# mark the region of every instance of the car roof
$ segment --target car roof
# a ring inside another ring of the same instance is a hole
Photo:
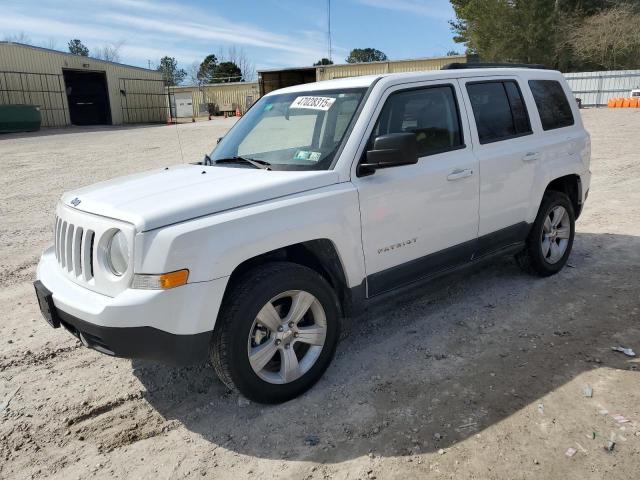
[[[520,75],[528,77],[534,72],[536,76],[547,77],[561,75],[558,71],[543,69],[519,68],[471,68],[465,69],[438,70],[381,74],[342,78],[302,84],[283,88],[270,93],[267,95],[287,93],[322,91],[336,89],[361,88],[367,88],[379,79],[384,79],[391,83],[405,83],[443,79],[495,76],[507,75],[514,76]]]

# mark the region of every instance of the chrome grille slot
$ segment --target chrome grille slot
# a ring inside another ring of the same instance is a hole
[[[82,258],[81,249],[83,233],[83,228],[78,226],[75,230],[75,233],[73,241],[73,249],[72,247],[73,255],[73,270],[76,276],[80,276],[82,273]]]
[[[59,263],[61,261],[60,242],[60,237],[61,233],[62,225],[63,222],[61,218],[58,217],[55,235],[56,236],[55,240],[56,248],[56,257]]]
[[[66,234],[68,225],[66,221],[64,221],[61,228],[59,241],[60,243],[60,264],[64,270],[66,264]]]
[[[73,265],[73,243],[74,225],[68,223],[67,230],[65,236],[66,261],[67,271],[71,272]]]
[[[57,260],[59,260],[58,247],[58,233],[60,218],[56,215],[55,219],[53,232],[54,234],[54,251],[56,259]]]
[[[94,276],[93,269],[93,249],[95,232],[91,230],[87,230],[82,241],[81,254],[82,262],[81,260],[82,267],[83,277],[85,281],[89,281]]]

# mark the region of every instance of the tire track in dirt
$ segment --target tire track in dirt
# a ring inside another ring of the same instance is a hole
[[[31,281],[35,276],[35,268],[39,260],[35,255],[28,260],[16,266],[10,266],[4,265],[0,266],[0,287],[4,288],[23,282]]]
[[[66,347],[61,347],[54,349],[49,349],[45,348],[43,351],[33,352],[30,349],[23,352],[18,352],[9,357],[5,357],[0,363],[0,373],[13,368],[39,366],[55,358],[61,357],[64,358],[71,356],[71,354],[83,346],[79,343]]]
[[[70,436],[72,432],[77,440],[90,442],[95,445],[99,452],[109,452],[122,447],[169,432],[179,426],[179,421],[168,421],[147,403],[145,398],[146,392],[140,391],[109,401],[70,418],[67,422],[65,435]]]

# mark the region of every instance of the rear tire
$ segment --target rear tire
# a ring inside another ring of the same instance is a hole
[[[333,358],[340,333],[341,318],[339,305],[334,291],[324,278],[313,270],[297,264],[282,262],[272,262],[258,267],[243,275],[225,297],[214,332],[210,349],[211,362],[219,377],[230,389],[238,391],[249,399],[261,403],[280,403],[296,397],[312,387],[321,377]]]
[[[516,260],[519,266],[527,273],[544,277],[550,276],[560,271],[566,263],[571,252],[575,234],[575,215],[572,203],[566,194],[555,191],[547,191],[544,195],[535,221],[527,238],[525,249],[516,255]]]

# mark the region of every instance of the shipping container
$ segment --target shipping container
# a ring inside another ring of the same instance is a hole
[[[338,64],[317,66],[266,70],[259,71],[259,80],[260,94],[264,95],[272,91],[291,86],[325,80],[358,76],[379,74],[433,70],[439,70],[445,65],[451,63],[459,63],[478,62],[477,56],[471,55],[457,55],[450,56],[401,60],[392,60],[376,62]]]
[[[193,117],[223,114],[235,114],[237,109],[243,114],[260,96],[260,94],[257,82],[235,82],[231,83],[223,83],[207,84],[199,86],[181,86],[169,87],[170,96],[178,96],[190,93],[192,101]]]
[[[360,63],[350,63],[320,66],[316,67],[316,77],[318,81],[358,76],[391,73],[424,71],[433,70],[439,70],[445,65],[451,63],[467,63],[468,59],[467,55],[459,55],[457,56],[450,56],[416,59]]]

